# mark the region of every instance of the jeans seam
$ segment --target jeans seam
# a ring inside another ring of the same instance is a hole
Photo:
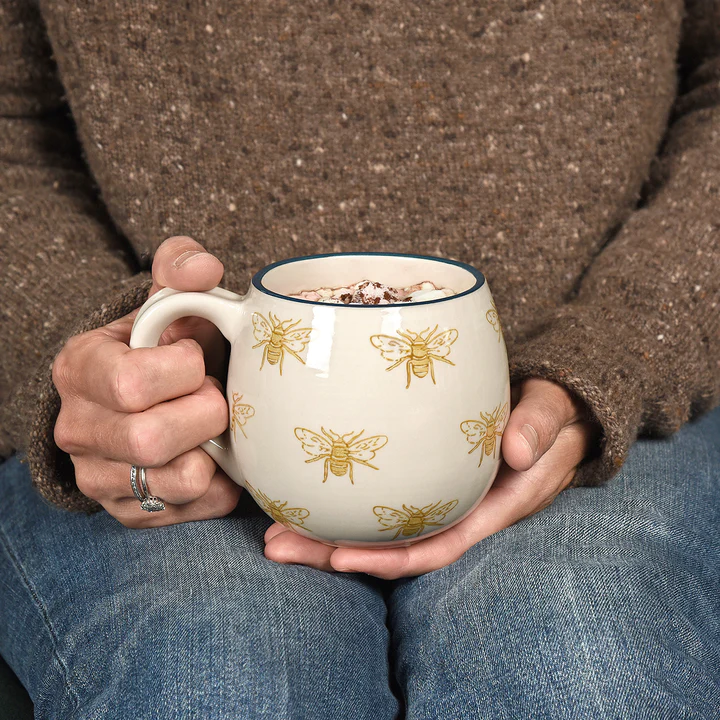
[[[75,705],[75,711],[80,709],[80,700],[70,681],[70,673],[67,665],[58,651],[58,637],[52,624],[46,608],[39,594],[25,571],[19,558],[12,548],[9,538],[0,525],[0,541],[14,566],[41,617],[50,637],[54,657],[61,669],[64,684]]]

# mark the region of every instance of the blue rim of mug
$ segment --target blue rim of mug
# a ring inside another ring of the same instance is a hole
[[[395,257],[425,260],[456,266],[470,273],[475,279],[474,285],[467,290],[448,297],[431,300],[399,304],[404,308],[450,301],[463,297],[481,288],[485,283],[485,278],[483,274],[471,265],[457,261],[438,257],[413,254],[382,252],[350,252],[346,253],[332,253],[302,256],[277,261],[265,267],[256,273],[252,279],[252,285],[260,292],[287,301],[326,307],[363,308],[387,308],[387,305],[331,304],[316,301],[290,297],[270,290],[263,285],[262,281],[265,275],[280,266],[303,261],[337,257]]]

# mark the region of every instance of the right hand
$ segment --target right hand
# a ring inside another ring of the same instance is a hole
[[[206,321],[195,318],[179,319],[164,332],[158,347],[130,349],[128,345],[135,312],[100,328],[70,338],[53,363],[53,381],[61,397],[61,409],[55,428],[55,444],[70,455],[75,468],[77,488],[127,527],[143,528],[225,516],[237,505],[241,490],[198,445],[222,433],[228,425],[228,407],[217,380],[206,374],[206,359],[222,357],[224,346],[219,330]],[[172,237],[159,246],[153,262],[151,295],[163,287],[189,291],[205,291],[218,285],[224,270],[221,262],[188,237]],[[151,513],[142,510],[130,486],[130,465],[146,467],[149,493],[165,500],[166,511]]]

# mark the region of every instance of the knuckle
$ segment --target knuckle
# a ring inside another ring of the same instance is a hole
[[[52,368],[52,380],[61,396],[69,394],[71,389],[82,384],[82,374],[79,368],[79,358],[83,352],[87,352],[92,345],[93,339],[97,337],[98,331],[94,330],[72,336],[67,340],[53,361]]]
[[[72,356],[78,353],[81,347],[85,344],[87,337],[90,333],[82,333],[71,336],[66,341],[61,351],[65,354]]]
[[[214,505],[215,515],[218,517],[224,517],[234,510],[237,505],[240,495],[240,488],[226,483],[218,493]]]
[[[239,493],[233,490],[228,490],[222,499],[219,509],[222,516],[226,516],[234,510],[237,505],[239,498]]]
[[[52,380],[59,393],[63,395],[72,382],[72,350],[70,344],[75,338],[71,338],[56,356],[52,365]]]
[[[130,457],[134,460],[135,464],[144,467],[154,467],[166,464],[167,458],[167,451],[165,434],[162,426],[158,423],[138,415],[128,424],[127,435],[127,442]]]
[[[76,434],[72,425],[67,418],[67,413],[62,407],[53,430],[54,439],[55,443],[59,449],[69,454],[75,453],[78,449]]]
[[[145,379],[134,361],[123,358],[119,363],[114,374],[114,381],[112,387],[114,401],[120,409],[126,412],[140,412],[146,408],[143,399],[146,395],[146,386]]]
[[[100,502],[102,498],[102,487],[97,473],[89,472],[84,471],[76,467],[75,474],[76,484],[81,493],[91,499]]]
[[[188,495],[195,499],[202,497],[208,490],[212,479],[213,473],[208,471],[208,463],[197,453],[193,452],[183,457],[178,470],[178,480]]]

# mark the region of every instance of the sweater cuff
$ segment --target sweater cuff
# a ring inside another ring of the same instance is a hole
[[[603,432],[598,452],[589,456],[579,467],[571,486],[599,485],[611,478],[624,464],[629,449],[637,436],[643,414],[643,356],[634,354],[623,340],[629,333],[639,333],[636,324],[612,312],[595,308],[566,306],[543,331],[511,353],[510,362],[511,383],[516,383],[531,377],[543,378],[558,383],[584,402],[591,418],[599,424]]]
[[[67,337],[47,354],[29,386],[16,396],[14,404],[18,418],[30,413],[30,426],[24,437],[28,439],[24,451],[29,464],[34,486],[45,499],[51,503],[70,510],[93,512],[102,508],[99,504],[83,495],[77,488],[75,482],[74,467],[69,456],[57,447],[54,440],[54,429],[60,409],[60,398],[52,381],[52,366],[54,359],[69,337],[103,326],[128,314],[144,302],[152,285],[150,274],[145,272],[135,276],[119,295],[115,296],[111,302],[104,304],[70,332]]]

